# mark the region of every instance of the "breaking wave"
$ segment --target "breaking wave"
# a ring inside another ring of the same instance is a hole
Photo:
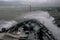
[[[23,21],[19,19],[36,19],[42,23],[44,26],[45,24],[45,27],[49,29],[55,37],[56,38],[58,39],[56,40],[60,40],[60,30],[54,23],[54,18],[51,16],[49,14],[46,10],[46,12],[44,11],[34,11],[36,12],[31,12],[23,14],[22,14],[16,18],[14,19],[21,21]],[[6,27],[4,28],[8,28],[16,24],[17,22],[13,20],[11,21],[0,21],[0,31],[1,29],[1,28]]]
[[[6,28],[7,29],[15,25],[17,22],[13,20],[9,21],[4,20],[0,20],[0,30],[1,32],[2,28]]]
[[[18,19],[23,17],[29,19],[36,19],[42,23],[44,26],[45,24],[45,27],[49,29],[55,37],[57,40],[60,40],[60,30],[57,26],[57,25],[54,24],[54,18],[51,16],[49,14],[46,10],[46,12],[44,11],[37,11],[35,12],[31,12],[27,13],[22,16],[19,16]]]

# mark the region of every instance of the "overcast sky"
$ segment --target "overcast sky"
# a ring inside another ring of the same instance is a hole
[[[0,0],[1,1],[16,1],[25,2],[30,3],[28,2],[34,3],[35,2],[42,3],[46,3],[46,2],[50,3],[54,2],[52,3],[56,3],[60,2],[60,0]]]
[[[16,2],[24,4],[29,4],[40,5],[47,5],[54,6],[52,5],[56,6],[60,6],[60,0],[0,0],[0,1],[11,2]]]

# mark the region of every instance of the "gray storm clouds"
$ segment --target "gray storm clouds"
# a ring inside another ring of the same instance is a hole
[[[21,3],[22,4],[30,4],[35,5],[46,6],[60,6],[60,0],[0,0],[0,1],[9,2],[13,2],[14,3],[15,2],[19,4]],[[0,2],[0,4],[1,4],[1,3]]]
[[[32,2],[30,3],[35,2],[42,3],[46,3],[46,2],[50,3],[55,2],[53,3],[58,2],[60,2],[60,0],[0,0],[1,1],[15,1],[26,2]]]

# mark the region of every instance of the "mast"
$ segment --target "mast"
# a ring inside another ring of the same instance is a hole
[[[31,11],[31,4],[30,6],[30,13]]]

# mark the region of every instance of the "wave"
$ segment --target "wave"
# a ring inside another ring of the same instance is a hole
[[[0,30],[1,32],[2,28],[6,28],[7,29],[15,25],[16,23],[17,25],[17,22],[13,20],[9,21],[4,20],[0,20]]]
[[[23,18],[27,19],[25,18],[30,19],[37,19],[37,20],[41,22],[39,23],[43,23],[41,24],[45,25],[45,27],[49,29],[55,37],[57,40],[60,40],[60,30],[57,26],[57,25],[54,24],[54,18],[52,16],[51,17],[47,11],[37,11],[35,12],[30,12],[23,15],[24,16],[19,16],[18,19],[23,17]]]

